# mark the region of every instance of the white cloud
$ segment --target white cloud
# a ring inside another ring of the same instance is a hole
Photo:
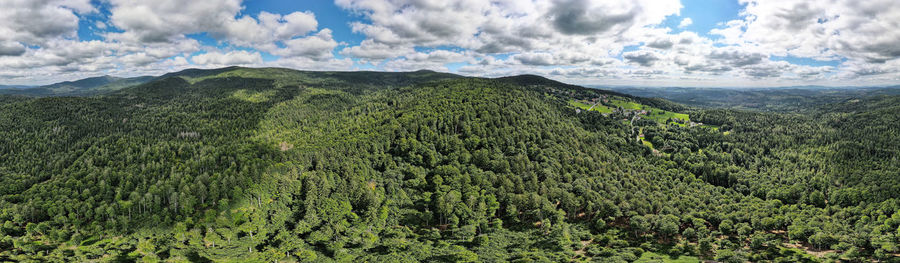
[[[525,53],[519,54],[513,56],[512,58],[520,63],[525,65],[542,66],[547,66],[556,64],[555,59],[553,55],[549,53]]]
[[[348,53],[359,53],[372,47],[453,46],[471,49],[484,53],[497,53],[531,51],[552,51],[558,47],[594,54],[601,50],[617,50],[641,30],[648,26],[660,23],[669,15],[677,14],[681,6],[679,2],[671,0],[659,1],[593,1],[579,0],[557,1],[542,0],[536,1],[520,1],[514,0],[492,1],[461,0],[451,1],[359,0],[336,0],[339,6],[365,16],[371,22],[354,22],[351,26],[354,31],[364,34],[369,42],[358,48],[351,48]],[[377,57],[387,57],[379,53]]]
[[[693,24],[693,23],[692,19],[688,17],[689,18],[685,18],[679,23],[678,28],[684,28],[689,26]]]
[[[187,34],[210,31],[220,33],[224,31],[223,27],[230,23],[234,23],[234,17],[241,9],[241,0],[180,1],[176,0],[159,0],[155,1],[133,0],[109,0],[112,6],[110,20],[114,26],[124,31],[119,38],[143,42],[167,42],[174,38]]]
[[[613,83],[643,85],[787,85],[791,83],[860,84],[898,83],[900,73],[900,2],[888,0],[857,1],[849,0],[812,1],[808,0],[738,0],[746,7],[735,21],[726,21],[708,33],[679,30],[659,25],[667,19],[676,19],[681,30],[693,24],[692,18],[678,16],[682,6],[679,0],[490,0],[335,0],[336,5],[353,14],[353,20],[343,26],[366,37],[356,46],[341,41],[331,28],[321,28],[315,14],[306,10],[283,14],[266,12],[244,13],[245,0],[180,1],[176,0],[104,0],[109,6],[108,21],[84,20],[87,14],[99,14],[90,0],[2,0],[4,5],[0,14],[0,78],[7,83],[29,83],[102,74],[148,74],[194,66],[209,67],[232,65],[274,66],[321,70],[350,70],[362,65],[380,70],[407,70],[428,69],[448,71],[448,63],[467,63],[456,72],[481,76],[497,76],[526,73],[548,75],[576,83]],[[837,66],[804,66],[774,59],[785,56],[840,61]],[[79,22],[85,22],[102,39],[87,41],[78,39]],[[201,32],[217,41],[216,45],[205,45],[190,36]],[[263,61],[264,52],[279,58]],[[191,57],[198,50],[205,53]]]
[[[344,48],[340,53],[346,56],[352,56],[358,58],[380,60],[399,56],[414,52],[414,50],[411,46],[399,47],[392,47],[383,43],[377,43],[371,39],[367,39],[362,41],[360,45]]]
[[[342,71],[353,70],[353,61],[347,58],[343,59],[336,59],[334,58],[326,60],[315,60],[305,57],[291,57],[289,58],[284,58],[272,61],[265,62],[260,66],[273,67],[283,67],[301,70],[324,71]]]
[[[273,50],[271,53],[276,55],[290,57],[301,56],[317,60],[323,60],[333,57],[332,53],[331,53],[338,44],[332,37],[332,33],[330,29],[324,29],[317,33],[317,34],[306,37],[293,39],[284,41],[285,48]]]
[[[217,51],[200,54],[191,57],[192,62],[199,65],[212,66],[244,65],[259,64],[263,62],[262,56],[257,52],[252,52],[241,50],[239,51],[234,51],[223,53]]]
[[[170,43],[186,37],[185,35],[205,32],[217,39],[236,46],[253,48],[258,50],[286,56],[310,56],[315,59],[321,59],[338,44],[331,38],[330,29],[323,29],[313,36],[303,37],[317,29],[319,23],[312,12],[293,12],[286,15],[282,15],[261,11],[256,18],[247,15],[239,15],[242,9],[241,0],[220,0],[198,1],[162,0],[151,2],[140,0],[112,0],[111,20],[112,24],[125,32],[107,34],[108,38],[123,42],[149,44],[156,43]],[[289,48],[280,48],[279,43]]]
[[[789,55],[821,59],[831,59],[837,56],[857,60],[863,60],[869,63],[882,63],[900,57],[900,30],[896,21],[900,21],[900,2],[891,0],[858,1],[850,0],[819,1],[795,0],[776,1],[740,0],[747,6],[743,13],[744,19],[729,22],[727,28],[713,32],[723,36],[726,43],[758,46],[770,54]]]
[[[632,52],[627,52],[623,54],[623,58],[630,62],[635,63],[641,66],[646,67],[650,67],[659,60],[660,60],[660,56],[654,52],[642,51],[636,51]]]
[[[284,16],[273,14],[266,12],[259,13],[259,21],[249,16],[245,16],[239,19],[224,22],[224,32],[216,33],[222,38],[229,41],[233,44],[243,46],[253,47],[268,51],[277,49],[275,41],[287,41],[296,36],[303,36],[313,31],[315,31],[318,25],[315,15],[310,12],[294,12]]]
[[[25,46],[18,42],[14,41],[2,41],[0,44],[0,56],[18,56],[24,54],[27,50]]]
[[[96,11],[90,4],[88,0],[5,0],[0,11],[0,33],[0,42],[20,42],[32,45],[40,45],[49,40],[60,38],[74,38],[78,27],[78,13],[84,14]]]

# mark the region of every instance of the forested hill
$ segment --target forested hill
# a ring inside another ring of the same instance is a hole
[[[132,86],[138,85],[152,80],[156,77],[149,76],[145,76],[129,78],[121,78],[109,76],[101,76],[72,81],[63,82],[37,87],[24,87],[5,89],[0,89],[0,94],[40,97],[53,96],[86,96],[97,95],[111,92]]]
[[[527,75],[522,75],[503,77],[497,79],[524,87],[533,86],[543,88],[556,88],[570,92],[572,98],[576,98],[587,99],[596,97],[598,95],[605,95],[625,98],[639,102],[646,105],[673,111],[683,111],[687,109],[683,106],[663,99],[647,97],[640,97],[605,89],[590,88],[564,83],[546,78],[541,76],[525,74]]]
[[[898,156],[898,96],[843,103],[807,115],[716,110],[693,110],[661,99],[647,99],[569,85],[534,76],[484,79],[427,71],[396,73],[370,72],[308,72],[274,68],[233,68],[190,70],[165,75],[143,84],[89,97],[0,97],[0,261],[193,262],[641,262],[656,260],[778,261],[791,262],[899,260],[900,192]]]

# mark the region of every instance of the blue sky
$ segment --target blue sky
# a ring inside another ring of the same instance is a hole
[[[900,31],[890,22],[900,19],[900,2],[875,0],[862,5],[848,0],[838,0],[826,3],[807,0],[634,0],[630,1],[584,0],[509,0],[487,1],[455,0],[349,0],[321,1],[233,0],[186,1],[168,0],[50,0],[40,6],[14,2],[0,10],[0,19],[8,22],[0,26],[0,44],[0,84],[42,84],[100,75],[134,76],[153,75],[188,68],[210,68],[235,65],[255,67],[285,67],[303,70],[361,70],[406,71],[426,69],[476,76],[492,77],[519,74],[537,74],[577,84],[659,86],[780,86],[803,85],[888,85],[900,83]]]

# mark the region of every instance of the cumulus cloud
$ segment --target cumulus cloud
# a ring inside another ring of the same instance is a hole
[[[684,28],[689,26],[693,24],[693,20],[690,18],[685,18],[679,23],[678,28]]]
[[[546,53],[528,53],[524,54],[519,54],[512,57],[517,61],[525,65],[546,66],[553,65],[555,64],[553,55]]]
[[[496,1],[459,0],[447,1],[381,0],[337,0],[336,4],[348,10],[365,16],[368,21],[356,21],[351,24],[352,30],[366,35],[372,46],[381,45],[392,47],[422,46],[431,47],[447,45],[469,48],[482,53],[497,53],[547,50],[569,44],[571,50],[577,46],[595,46],[590,49],[581,49],[590,52],[602,49],[614,49],[623,43],[597,38],[602,34],[617,37],[625,31],[638,31],[642,28],[659,23],[668,15],[677,14],[681,6],[679,2],[671,0],[655,1],[595,1],[579,0],[551,1],[547,0],[529,1],[502,0]]]
[[[469,55],[468,52],[457,52],[445,50],[435,50],[428,52],[418,52],[405,56],[405,58],[414,61],[427,61],[439,63],[455,62],[459,62],[464,61],[469,59]]]
[[[11,40],[32,45],[40,45],[49,40],[66,37],[70,38],[75,36],[78,25],[78,14],[85,14],[97,11],[88,0],[35,0],[31,1],[19,0],[3,1],[3,8],[0,8],[0,30],[0,42],[4,42],[5,48]]]
[[[288,58],[284,58],[276,60],[264,62],[261,66],[272,67],[283,67],[303,70],[324,71],[328,70],[339,71],[353,70],[354,65],[353,61],[349,58],[339,59],[334,58],[326,60],[315,60],[305,57],[292,57]]]
[[[900,57],[900,31],[896,22],[900,20],[900,2],[888,0],[863,1],[841,0],[818,2],[803,0],[770,1],[750,0],[740,0],[747,7],[742,13],[744,19],[729,22],[727,27],[713,32],[726,38],[723,42],[744,45],[755,45],[772,54],[789,54],[794,56],[827,59],[837,56],[874,63],[882,63]]]
[[[888,0],[857,1],[849,0],[812,1],[808,0],[738,0],[743,6],[735,20],[725,21],[709,32],[686,31],[694,22],[691,18],[679,16],[682,6],[679,0],[491,0],[334,0],[334,4],[353,15],[342,26],[365,37],[361,42],[339,39],[336,28],[321,28],[315,13],[300,10],[277,13],[273,10],[245,13],[245,0],[178,1],[174,0],[7,0],[0,14],[0,79],[21,83],[104,74],[148,74],[190,67],[211,67],[229,65],[279,66],[303,69],[351,70],[360,67],[388,70],[433,69],[487,77],[526,73],[547,75],[575,83],[625,83],[632,80],[644,85],[680,83],[704,85],[732,85],[725,82],[752,85],[782,85],[786,83],[896,83],[900,76],[900,2]],[[777,56],[836,61],[837,66],[808,66],[798,62],[775,61]],[[79,23],[93,31],[100,39],[78,40]],[[215,45],[202,44],[193,34],[204,34],[216,40]],[[671,28],[660,24],[664,21],[679,21]]]
[[[234,20],[228,20],[223,23],[224,27],[222,32],[215,33],[220,38],[225,39],[236,45],[254,47],[265,50],[273,50],[278,48],[274,42],[279,41],[288,41],[297,36],[303,36],[317,29],[318,23],[313,13],[309,12],[294,12],[283,16],[266,12],[260,12],[258,20],[251,17],[247,16]],[[330,40],[330,31],[327,31],[328,37]]]
[[[652,64],[661,59],[653,52],[641,51],[637,51],[635,52],[628,52],[623,55],[623,59],[624,58],[629,61],[640,65],[644,67],[648,67],[654,65]]]
[[[711,52],[707,57],[708,59],[721,61],[724,63],[734,67],[740,67],[757,64],[761,63],[766,56],[764,54],[758,53],[746,52],[738,49],[730,48],[725,48],[723,49],[718,49]]]
[[[360,45],[345,48],[340,52],[342,55],[365,59],[369,59],[380,60],[395,57],[397,56],[414,52],[412,46],[402,47],[392,47],[383,43],[377,43],[371,39],[363,40]]]
[[[341,7],[365,15],[372,23],[355,22],[350,25],[353,31],[361,33],[378,43],[393,45],[438,45],[443,43],[463,41],[478,32],[478,26],[487,20],[483,13],[491,8],[489,2],[476,0],[440,1],[372,0],[336,0],[336,4]]]
[[[623,71],[613,68],[587,67],[580,67],[578,68],[556,69],[552,70],[549,74],[551,75],[562,76],[568,78],[584,79],[585,78],[618,78]]]
[[[772,62],[761,64],[755,64],[742,68],[742,73],[749,77],[756,78],[770,78],[777,77],[781,76],[784,72],[791,68],[791,64],[783,61],[777,62]]]
[[[301,38],[292,39],[284,41],[285,48],[273,50],[271,53],[276,55],[289,57],[302,56],[317,60],[324,60],[332,57],[332,53],[331,53],[338,44],[332,37],[332,33],[330,29],[324,29],[314,35]]]
[[[156,72],[146,67],[170,67],[180,61],[205,65],[258,64],[262,62],[260,51],[287,58],[299,56],[318,61],[325,61],[332,57],[331,52],[340,44],[332,38],[330,29],[318,29],[318,22],[311,11],[299,11],[281,15],[263,11],[256,14],[242,14],[242,0],[181,1],[169,0],[148,1],[128,0],[112,0],[101,2],[86,0],[12,0],[5,3],[0,12],[0,48],[0,66],[15,70],[17,74],[5,74],[26,82],[40,79],[38,72],[93,75],[91,74],[122,72],[122,68],[141,69],[127,72]],[[189,35],[203,32],[224,44],[227,50],[233,47],[249,48],[256,51],[250,53],[221,51],[216,47],[205,46]],[[87,41],[78,39],[79,22],[90,22],[89,28],[102,39]],[[100,14],[104,20],[92,21],[82,15],[97,14],[99,8],[93,4],[104,5],[109,14]],[[211,51],[188,60],[189,54],[201,50]]]
[[[318,23],[314,13],[308,11],[302,12],[298,11],[283,15],[261,11],[255,18],[249,15],[239,15],[242,9],[241,0],[182,1],[174,0],[163,0],[150,2],[139,0],[111,0],[112,8],[110,22],[117,28],[124,32],[107,33],[109,39],[127,43],[151,44],[156,43],[172,43],[184,39],[186,35],[204,32],[219,40],[235,46],[252,48],[280,56],[305,56],[317,60],[327,59],[338,44],[331,38],[331,29],[323,29],[312,35],[307,34],[317,31]]]
[[[217,52],[209,52],[191,57],[191,61],[200,65],[213,65],[217,66],[224,65],[246,65],[262,63],[263,60],[261,55],[257,52],[242,51],[233,51],[225,53]]]
[[[634,22],[635,18],[640,12],[640,7],[633,2],[626,1],[610,2],[593,2],[586,0],[566,0],[556,2],[548,15],[551,17],[554,27],[561,32],[567,34],[593,34],[602,33],[617,27],[626,28]]]
[[[174,0],[145,1],[141,0],[109,0],[112,6],[110,20],[113,25],[126,32],[113,34],[121,39],[125,39],[144,42],[167,42],[174,38],[187,34],[206,31],[223,32],[228,24],[234,23],[234,17],[241,9],[241,0],[180,1]]]
[[[658,39],[646,44],[649,47],[659,49],[668,49],[673,47],[674,43],[674,42],[668,39]]]
[[[0,56],[18,56],[24,54],[26,51],[26,47],[19,42],[11,41],[4,41],[0,43]]]

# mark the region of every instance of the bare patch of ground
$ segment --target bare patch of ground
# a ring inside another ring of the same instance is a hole
[[[279,145],[280,150],[283,152],[294,148],[294,145],[283,141]]]

